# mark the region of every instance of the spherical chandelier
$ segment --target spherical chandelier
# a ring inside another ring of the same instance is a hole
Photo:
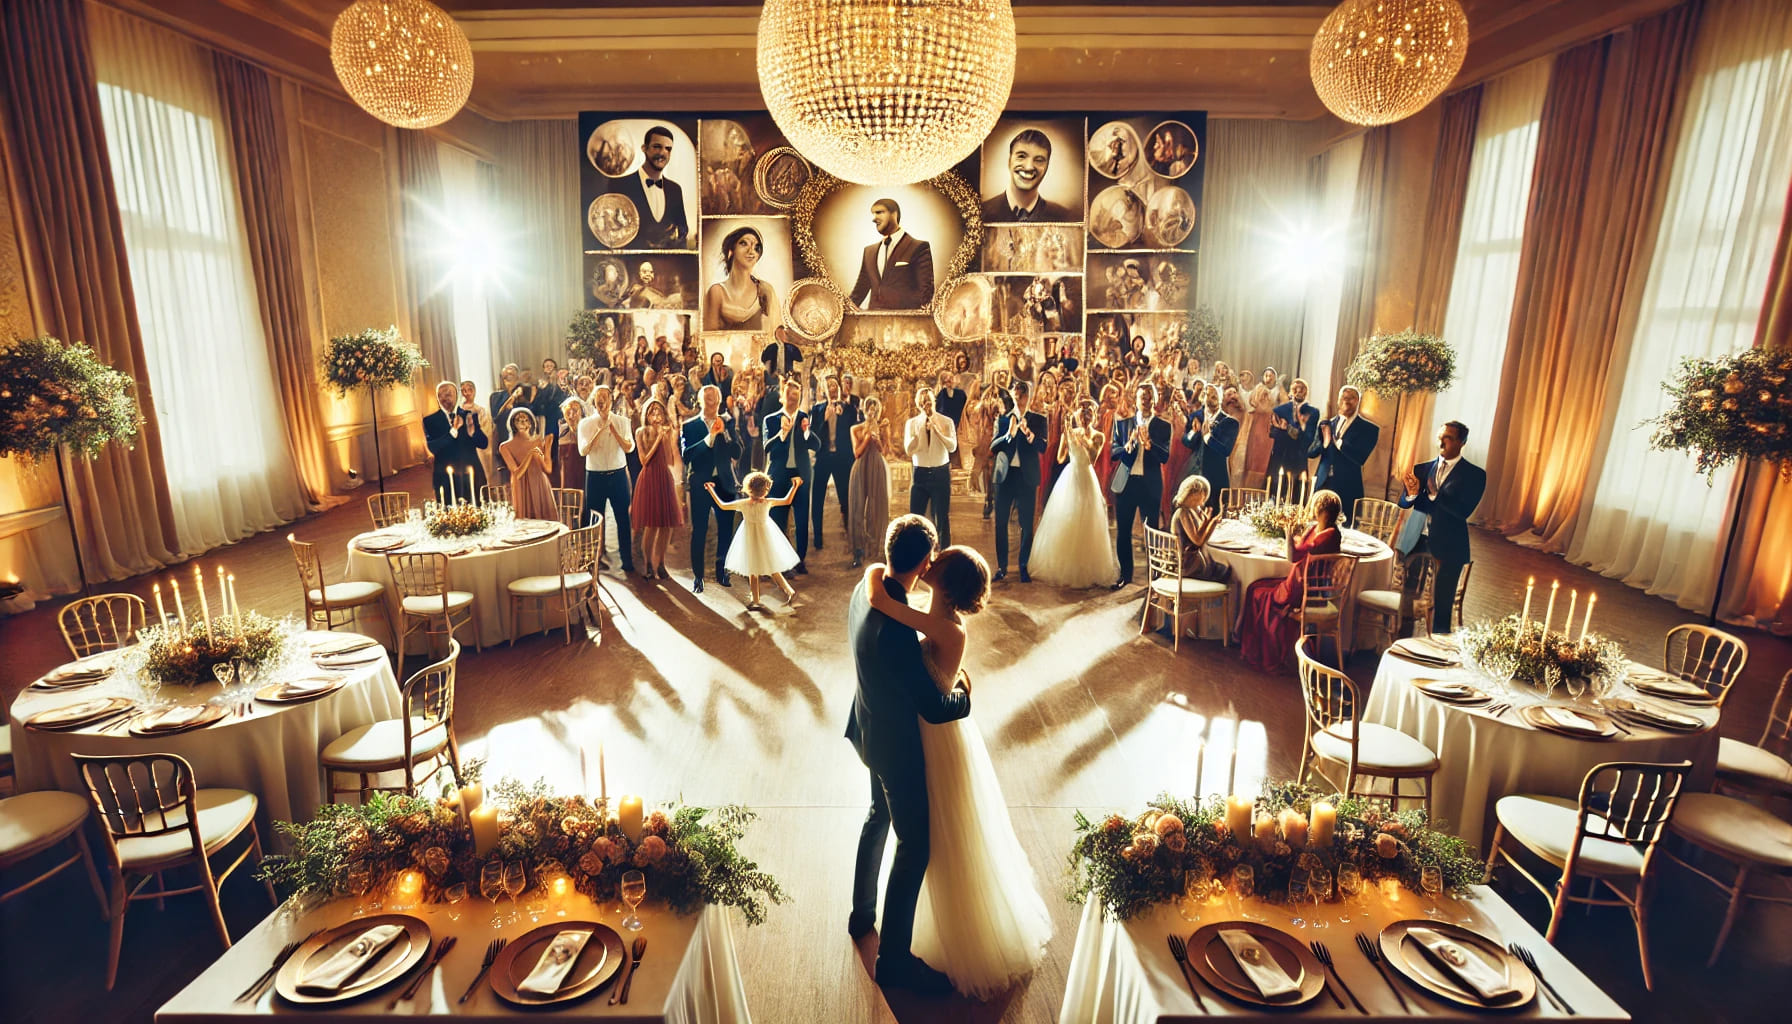
[[[1310,50],[1310,74],[1318,95],[1327,108],[1343,120],[1364,126],[1396,122],[1414,114],[1441,94],[1462,67],[1469,39],[1467,19],[1457,0],[1345,0],[1323,21]]]
[[[379,120],[398,127],[416,129],[440,124],[455,115],[465,104],[473,82],[473,55],[467,36],[446,12],[426,0],[357,0],[337,17],[331,32],[331,57],[335,72],[351,99]]]
[[[948,169],[980,145],[1002,112],[1012,87],[1016,50],[1014,16],[1008,0],[766,0],[759,23],[757,61],[762,93],[773,119],[798,151],[837,177],[862,184],[902,184],[925,180]]]

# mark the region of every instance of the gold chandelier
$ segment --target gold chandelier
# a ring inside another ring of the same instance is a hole
[[[1016,50],[1013,14],[1008,0],[766,0],[759,23],[757,61],[762,93],[773,119],[798,151],[837,177],[864,184],[902,184],[925,180],[948,169],[979,146],[999,118],[1012,86]]]
[[[1462,67],[1469,39],[1467,19],[1457,0],[1345,0],[1323,21],[1310,50],[1310,75],[1324,106],[1345,121],[1363,125],[1387,124],[1413,115],[1442,93]]]
[[[357,0],[337,17],[331,32],[331,58],[334,69],[345,90],[358,105],[383,122],[402,128],[423,128],[446,122],[464,106],[473,82],[473,56],[468,38],[450,16],[427,0]]]

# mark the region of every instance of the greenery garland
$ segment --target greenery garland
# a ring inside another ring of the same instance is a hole
[[[1441,338],[1407,329],[1396,334],[1372,336],[1348,367],[1347,382],[1361,391],[1389,398],[1420,392],[1435,392],[1448,388],[1455,379],[1456,357],[1452,346]]]
[[[1539,620],[1529,620],[1520,637],[1520,615],[1512,614],[1501,619],[1472,623],[1459,632],[1459,647],[1469,663],[1490,678],[1504,681],[1511,679],[1550,692],[1564,682],[1615,683],[1624,671],[1628,660],[1619,644],[1595,634],[1585,634],[1578,640],[1572,640],[1566,632],[1544,631]]]
[[[425,530],[432,536],[440,538],[473,536],[485,532],[493,527],[495,520],[489,505],[480,505],[467,502],[461,502],[453,505],[437,505],[424,519]]]
[[[278,661],[285,651],[290,627],[252,610],[242,615],[241,637],[230,617],[213,617],[210,633],[202,624],[192,623],[184,633],[178,625],[152,625],[140,630],[137,651],[143,659],[141,671],[160,684],[191,685],[214,682],[213,666],[235,660],[257,665]]]
[[[1066,896],[1074,903],[1098,899],[1106,916],[1123,921],[1182,896],[1188,871],[1223,879],[1239,864],[1252,866],[1258,897],[1270,900],[1285,898],[1291,873],[1298,867],[1320,867],[1334,874],[1341,863],[1355,863],[1369,886],[1389,877],[1417,892],[1422,866],[1439,866],[1446,891],[1459,895],[1484,880],[1484,861],[1468,842],[1429,826],[1422,810],[1390,812],[1361,799],[1331,794],[1301,783],[1286,782],[1267,788],[1255,801],[1255,814],[1275,817],[1290,808],[1310,818],[1312,804],[1319,799],[1331,803],[1338,815],[1330,842],[1292,846],[1283,835],[1267,841],[1233,835],[1226,822],[1225,797],[1183,800],[1163,793],[1148,803],[1146,810],[1129,818],[1115,813],[1093,823],[1080,810],[1075,817],[1077,835],[1069,854],[1070,881]]]
[[[1309,511],[1306,506],[1296,503],[1253,502],[1240,511],[1240,518],[1251,525],[1260,536],[1277,540],[1286,539],[1289,526],[1302,524],[1308,519]]]
[[[1672,403],[1661,415],[1644,423],[1656,428],[1649,442],[1654,450],[1695,452],[1697,471],[1706,475],[1709,485],[1717,470],[1733,462],[1756,459],[1777,463],[1783,476],[1792,476],[1792,389],[1786,386],[1792,375],[1792,348],[1757,348],[1719,359],[1685,359],[1663,386]]]
[[[367,387],[377,391],[397,386],[412,386],[420,369],[430,365],[417,348],[405,342],[395,326],[384,329],[367,328],[355,334],[333,337],[328,342],[320,363],[320,374],[324,383],[341,397],[357,389]]]
[[[93,458],[111,441],[132,441],[137,435],[143,421],[134,393],[135,382],[130,376],[107,365],[86,344],[40,336],[18,340],[0,352],[0,457],[19,455],[38,461],[64,444],[72,453]]]

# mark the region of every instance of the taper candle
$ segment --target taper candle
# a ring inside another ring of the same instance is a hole
[[[195,588],[198,592],[199,596],[202,616],[208,640],[212,638],[212,625],[209,613],[209,602],[205,593],[203,573],[200,567],[195,566],[194,572],[195,580]]]
[[[1572,633],[1572,626],[1577,600],[1578,591],[1571,588],[1570,601],[1564,618],[1563,627],[1565,637],[1572,641],[1574,639]]]
[[[231,606],[227,586],[226,569],[220,564],[217,568],[217,581],[220,593],[221,609],[220,619],[228,619],[231,614]]]
[[[188,624],[184,609],[184,604],[178,588],[178,579],[171,579],[171,592],[174,599],[179,620],[182,637],[186,636],[188,629]]]
[[[1521,611],[1521,619],[1519,631],[1520,638],[1522,638],[1528,625],[1528,614],[1531,603],[1535,580],[1534,576],[1527,579],[1524,605]]]
[[[1559,587],[1559,580],[1552,581],[1549,599],[1546,605],[1546,610],[1541,633],[1542,638],[1547,638],[1553,617],[1553,609]]]
[[[235,579],[233,574],[227,576],[227,584],[233,624],[234,624],[236,636],[239,641],[244,638],[244,629],[242,615],[235,589]]]
[[[1309,479],[1308,473],[1303,472],[1300,479],[1299,498],[1299,503],[1303,508],[1311,502],[1312,494],[1312,485]]]
[[[167,622],[167,616],[159,582],[152,586],[158,616],[157,623],[158,626],[165,626]]]
[[[1590,593],[1583,619],[1581,639],[1585,641],[1590,624],[1590,620],[1596,598],[1596,593]]]
[[[449,498],[448,502],[449,506],[453,506],[456,502],[456,496],[454,488],[454,474],[451,470],[446,474],[448,482],[448,494]]]
[[[604,801],[607,806],[607,782],[605,758],[605,746],[600,742],[599,753],[599,765],[600,799]]]

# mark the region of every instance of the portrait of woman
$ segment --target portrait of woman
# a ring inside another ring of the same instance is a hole
[[[704,306],[704,331],[765,330],[780,306],[775,286],[755,276],[755,271],[765,253],[765,242],[758,228],[744,224],[727,233],[722,240],[720,258],[724,276],[706,291]]]

